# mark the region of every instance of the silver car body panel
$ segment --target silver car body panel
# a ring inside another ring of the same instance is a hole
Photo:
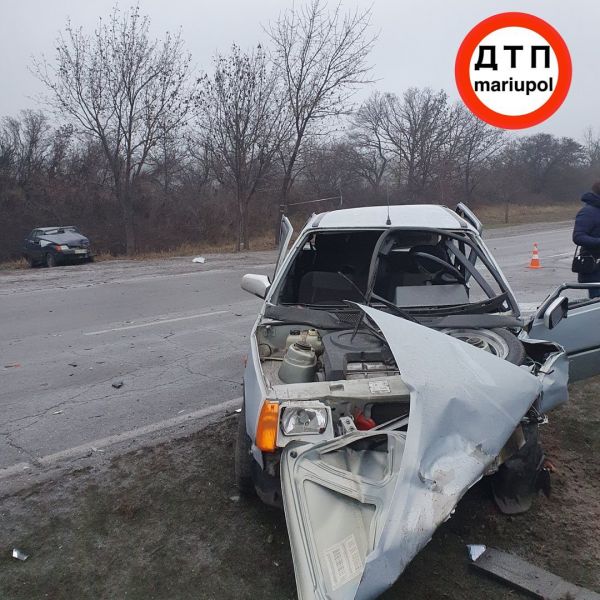
[[[283,452],[281,466],[282,489],[299,593],[301,600],[326,599],[375,598],[393,583],[412,559],[431,538],[437,527],[448,518],[464,493],[486,473],[521,420],[543,390],[543,382],[526,368],[513,365],[484,351],[439,332],[369,307],[361,307],[383,333],[397,362],[403,380],[410,390],[410,414],[407,433],[387,429],[353,432],[320,444],[291,444]],[[558,349],[551,357],[556,361],[561,353]]]
[[[600,374],[600,298],[598,299],[569,304],[567,317],[560,321],[554,329],[548,329],[544,323],[544,312],[551,302],[561,294],[568,293],[568,289],[586,289],[585,284],[562,284],[542,303],[537,313],[533,316],[529,329],[529,337],[533,338],[553,341],[561,345],[569,356],[570,369],[569,380],[573,382]]]

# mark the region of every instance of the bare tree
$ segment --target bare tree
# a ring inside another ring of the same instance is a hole
[[[448,142],[452,128],[452,122],[446,94],[442,91],[436,92],[428,88],[424,89],[410,88],[400,98],[392,94],[386,94],[387,114],[384,122],[386,130],[386,138],[399,160],[400,173],[398,179],[404,181],[409,202],[418,200],[435,174],[435,168],[439,163]]]
[[[51,128],[47,116],[39,111],[25,110],[20,113],[19,118],[11,117],[4,117],[2,124],[2,130],[0,134],[0,153],[6,157],[13,171],[16,182],[22,185],[29,181],[32,175],[40,172],[50,151],[51,143]]]
[[[351,118],[351,127],[349,137],[349,141],[356,151],[355,162],[357,172],[366,180],[375,192],[379,191],[391,157],[391,153],[387,145],[385,137],[386,99],[381,93],[375,92],[365,101],[361,105]]]
[[[281,212],[285,214],[290,190],[294,182],[295,172],[304,141],[320,124],[348,110],[348,101],[358,87],[367,82],[371,67],[366,62],[376,37],[370,33],[371,10],[343,13],[339,4],[331,13],[323,0],[313,0],[308,4],[294,7],[284,12],[277,21],[269,27],[268,32],[273,44],[273,60],[283,85],[288,115],[292,126],[291,137],[281,156],[283,171],[281,190]]]
[[[449,134],[443,154],[443,159],[452,175],[456,180],[456,187],[465,202],[470,200],[478,182],[477,175],[486,163],[503,148],[505,141],[505,131],[493,127],[482,121],[470,112],[462,103],[458,102],[449,111],[448,118]]]
[[[530,191],[535,194],[540,194],[546,192],[550,193],[558,191],[563,184],[567,182],[572,171],[585,163],[585,152],[583,146],[575,140],[568,137],[559,138],[551,134],[540,133],[521,138],[516,147],[519,162],[526,168],[526,176]]]
[[[58,39],[56,61],[52,65],[43,58],[34,62],[33,71],[50,91],[49,103],[76,126],[78,132],[96,138],[100,143],[111,171],[113,191],[122,209],[128,254],[135,251],[135,195],[136,183],[146,164],[150,153],[165,133],[179,126],[186,118],[190,109],[193,84],[189,84],[190,56],[183,51],[183,43],[179,33],[174,35],[167,33],[162,41],[149,39],[150,20],[135,7],[123,15],[115,8],[106,22],[101,19],[97,28],[91,36],[67,23],[65,34]]]
[[[584,146],[586,159],[590,168],[596,170],[600,169],[600,135],[594,131],[593,127],[588,127],[584,133]]]
[[[282,141],[287,135],[287,122],[282,118],[283,110],[281,95],[277,93],[277,81],[275,72],[269,67],[266,55],[260,46],[252,52],[244,53],[235,44],[228,56],[217,55],[213,77],[208,80],[206,92],[203,98],[201,123],[213,170],[218,180],[235,195],[238,214],[237,250],[249,248],[248,206],[273,165],[275,157],[281,146]]]

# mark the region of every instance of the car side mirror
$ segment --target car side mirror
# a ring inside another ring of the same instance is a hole
[[[559,295],[545,310],[543,316],[543,321],[546,328],[550,330],[556,327],[562,320],[562,319],[567,317],[568,309],[568,298]]]
[[[243,276],[241,284],[242,289],[262,299],[264,299],[269,289],[271,284],[268,277],[264,275],[254,274],[247,274]]]

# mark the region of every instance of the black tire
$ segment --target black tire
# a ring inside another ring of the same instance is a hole
[[[45,263],[48,268],[51,268],[56,267],[57,264],[56,259],[54,255],[48,252],[45,256]]]
[[[255,486],[252,471],[251,440],[246,431],[245,405],[243,404],[242,409],[239,415],[235,451],[235,482],[237,487],[241,494],[248,495],[255,495]]]
[[[491,329],[491,331],[504,339],[508,346],[509,350],[508,354],[504,359],[518,366],[524,363],[527,357],[525,349],[518,337],[508,330],[500,328]]]

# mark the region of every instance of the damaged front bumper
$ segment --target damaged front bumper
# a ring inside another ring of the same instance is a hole
[[[433,330],[368,307],[361,307],[385,336],[410,393],[410,413],[407,432],[395,430],[393,426],[376,430],[350,432],[333,440],[315,444],[304,441],[288,444],[282,454],[281,467],[282,490],[299,596],[302,600],[325,599],[375,598],[394,582],[412,559],[431,538],[438,526],[449,517],[463,494],[493,467],[504,446],[533,404],[543,402],[544,393],[550,395],[552,404],[566,400],[567,362],[558,346],[547,357],[553,374],[541,366],[538,377],[524,367],[516,366],[470,345]]]

